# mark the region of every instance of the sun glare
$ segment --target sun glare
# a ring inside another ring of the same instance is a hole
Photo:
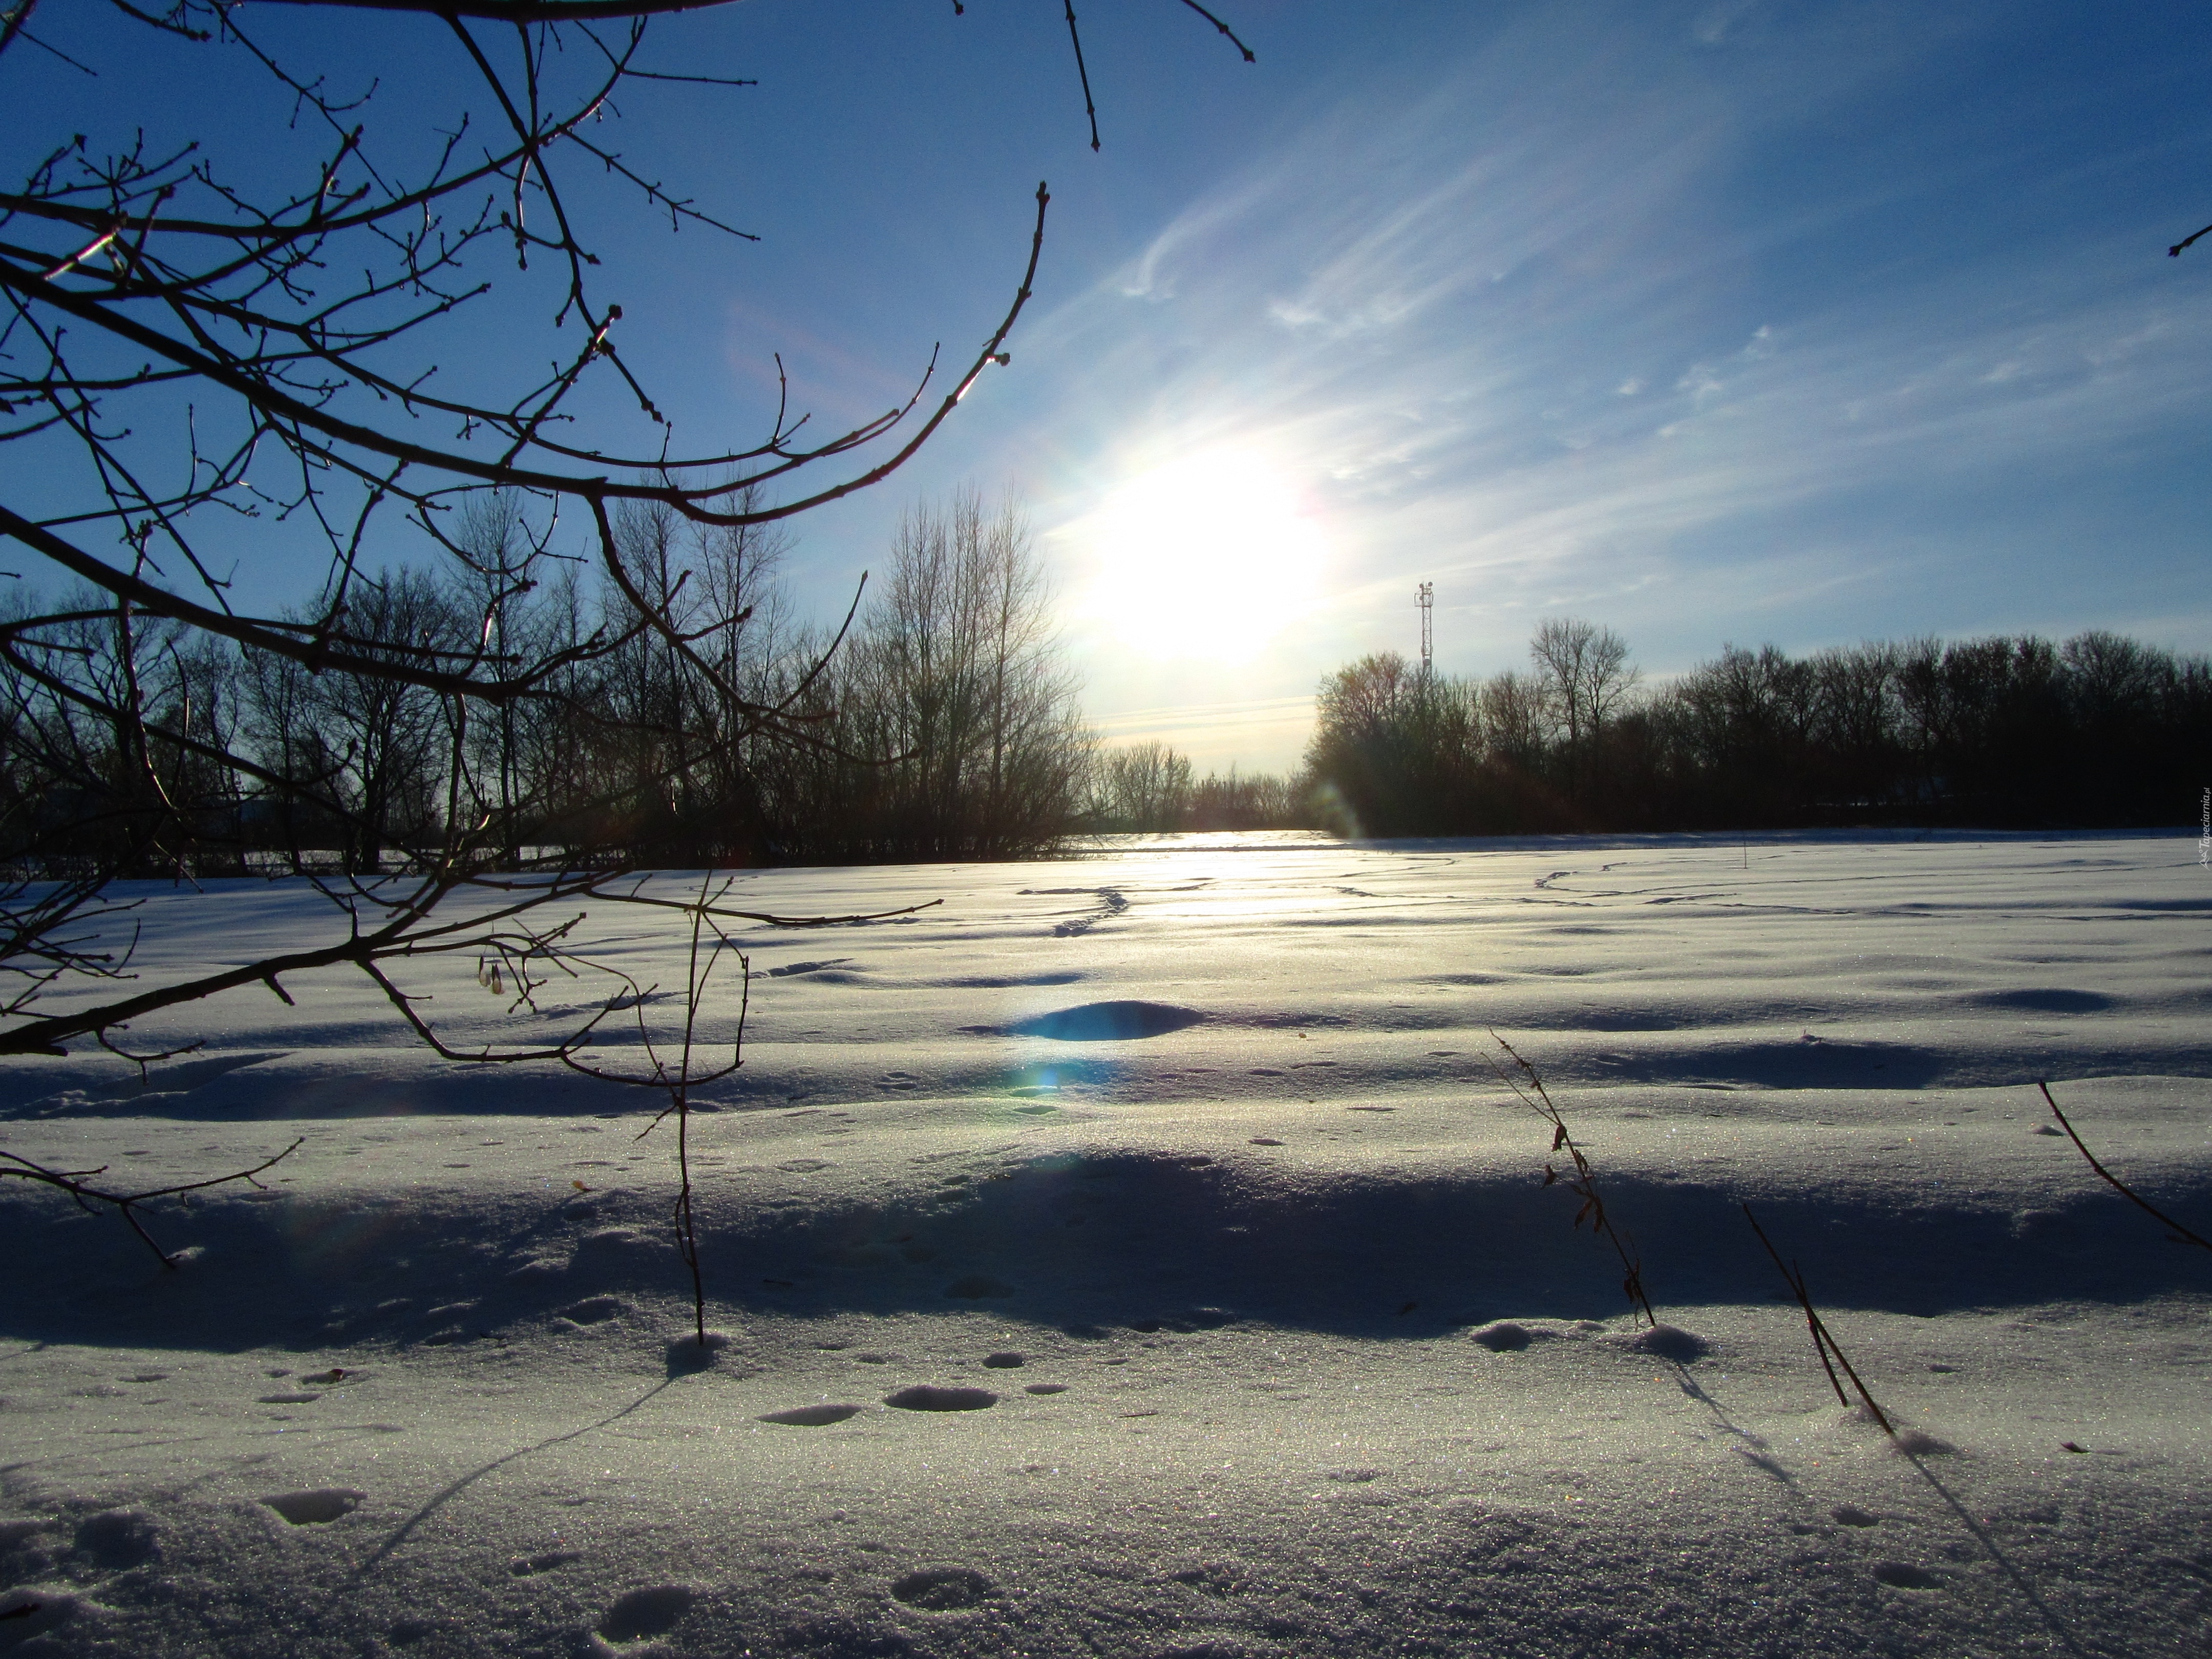
[[[1126,642],[1158,658],[1196,657],[1233,662],[1249,659],[1316,600],[1326,550],[1322,530],[1290,481],[1261,458],[1241,450],[1211,452],[1153,470],[1122,486],[1103,507],[1091,541],[1099,566],[1094,606]]]

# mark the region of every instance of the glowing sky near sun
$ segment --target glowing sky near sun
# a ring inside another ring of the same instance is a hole
[[[1316,603],[1323,578],[1328,550],[1322,526],[1291,478],[1258,453],[1230,447],[1188,455],[1136,474],[1106,499],[1097,514],[1076,532],[1086,546],[1096,575],[1078,601],[1079,615],[1103,624],[1121,645],[1149,659],[1247,665]]]

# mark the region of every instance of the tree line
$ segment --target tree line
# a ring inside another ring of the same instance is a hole
[[[1082,722],[1075,680],[1054,635],[1050,596],[1018,506],[964,491],[905,513],[884,568],[838,629],[795,623],[779,576],[789,538],[739,486],[724,525],[701,526],[659,502],[628,502],[613,517],[620,574],[588,581],[573,562],[541,581],[514,578],[549,561],[517,498],[498,492],[472,497],[453,533],[468,556],[444,570],[390,570],[298,611],[404,668],[478,653],[552,665],[549,696],[489,706],[368,667],[323,666],[86,599],[78,620],[24,635],[0,665],[0,850],[19,874],[225,875],[289,869],[362,874],[431,865],[465,839],[479,868],[687,867],[1033,856],[1080,834],[1312,827],[1364,836],[1899,824],[2118,825],[2192,821],[2212,763],[2212,664],[2112,634],[1863,644],[1804,656],[1731,647],[1669,684],[1646,686],[1619,634],[1584,621],[1551,619],[1534,631],[1528,666],[1478,679],[1426,673],[1395,652],[1367,655],[1321,682],[1315,733],[1297,775],[1207,774],[1163,743],[1103,749]]]
[[[1645,687],[1620,635],[1588,622],[1555,618],[1538,627],[1525,669],[1477,679],[1425,673],[1395,652],[1369,655],[1323,679],[1301,786],[1309,814],[1330,829],[1370,836],[1765,829],[1897,824],[2020,828],[2164,825],[2197,822],[2202,790],[2212,781],[2212,661],[2099,630],[2057,644],[2035,636],[1872,642],[1794,657],[1769,644],[1755,651],[1732,645],[1669,684]]]
[[[385,570],[293,612],[301,628],[374,644],[373,666],[319,665],[84,597],[61,602],[78,619],[21,634],[0,666],[0,834],[9,867],[52,878],[97,870],[124,876],[216,875],[287,869],[362,874],[430,865],[465,840],[479,867],[693,867],[776,862],[992,857],[1040,849],[1081,823],[1092,757],[1070,672],[1054,649],[1047,592],[1018,508],[967,493],[906,513],[883,573],[838,629],[794,623],[778,574],[789,539],[742,487],[727,503],[734,524],[702,526],[659,501],[625,502],[611,516],[619,571],[592,581],[572,562],[533,582],[516,574],[550,562],[519,498],[501,492],[471,497],[453,534],[467,557],[444,568]],[[486,705],[378,668],[432,666],[473,654],[547,665],[544,696]],[[25,594],[14,614],[56,610]]]

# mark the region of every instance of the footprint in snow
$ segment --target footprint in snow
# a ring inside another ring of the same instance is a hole
[[[897,1409],[924,1412],[953,1412],[984,1409],[997,1404],[1000,1396],[991,1391],[976,1388],[915,1384],[898,1390],[884,1398],[884,1404]]]
[[[558,1310],[556,1317],[578,1327],[604,1322],[617,1317],[626,1311],[626,1304],[614,1296],[596,1296],[585,1298]]]
[[[1946,1581],[1941,1574],[1915,1565],[1894,1561],[1883,1561],[1872,1569],[1873,1576],[1880,1583],[1895,1589],[1916,1590],[1929,1590],[1942,1588]]]
[[[581,1553],[572,1551],[550,1551],[526,1557],[518,1558],[509,1563],[507,1570],[512,1576],[518,1577],[532,1577],[557,1569],[582,1559]]]
[[[611,1644],[629,1644],[665,1634],[675,1627],[694,1604],[697,1593],[689,1585],[668,1584],[629,1591],[614,1601],[598,1626],[599,1635]]]
[[[859,1404],[823,1403],[758,1414],[756,1420],[784,1425],[812,1427],[825,1426],[844,1422],[866,1408]]]
[[[903,1604],[927,1612],[957,1611],[975,1607],[994,1594],[995,1586],[981,1574],[963,1567],[930,1567],[910,1571],[892,1582],[891,1595]]]
[[[119,1571],[139,1565],[160,1554],[157,1527],[152,1517],[140,1510],[115,1509],[92,1515],[79,1524],[73,1537],[76,1549],[91,1557],[97,1566],[105,1571]]]
[[[367,1494],[356,1489],[330,1487],[297,1490],[264,1496],[259,1501],[276,1512],[291,1525],[330,1524],[352,1511],[364,1501]]]

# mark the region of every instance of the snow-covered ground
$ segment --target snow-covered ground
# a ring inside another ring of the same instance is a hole
[[[673,1145],[646,1094],[544,1069],[453,1066],[412,1044],[374,988],[334,971],[142,1024],[132,1041],[210,1040],[150,1076],[96,1053],[0,1068],[0,1149],[143,1187],[236,1169],[306,1138],[259,1191],[228,1186],[148,1218],[185,1267],[165,1273],[117,1218],[0,1182],[0,1654],[1012,1656],[2201,1654],[2212,1650],[2212,1255],[2172,1243],[2049,1129],[2040,1077],[2113,1170],[2191,1227],[2212,1232],[2212,877],[2182,837],[1623,839],[1366,846],[1266,836],[1127,842],[1055,863],[749,873],[729,902],[792,913],[940,907],[823,932],[747,934],[756,974],[744,1063],[692,1123],[714,1364],[687,1364],[688,1283],[670,1231]],[[146,896],[140,971],[155,977],[309,942],[330,928],[311,893],[249,884]],[[1675,1336],[1638,1336],[1613,1259],[1542,1179],[1551,1135],[1497,1080],[1493,1029],[1541,1068]],[[1835,1401],[1796,1305],[1742,1217],[1751,1201],[1913,1452]],[[594,946],[649,981],[681,979],[681,939],[667,919],[602,911]],[[410,980],[459,1041],[507,1032],[468,962]],[[736,1000],[725,980],[708,1023],[726,1037]]]

